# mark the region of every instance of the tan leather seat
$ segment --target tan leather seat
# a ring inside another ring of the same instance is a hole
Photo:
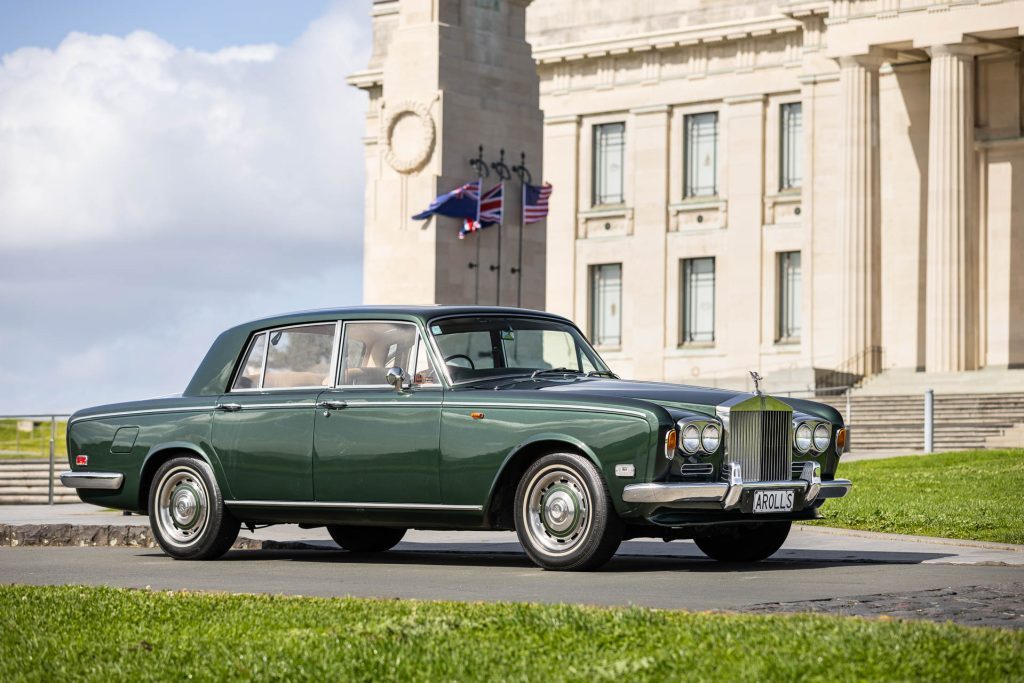
[[[386,368],[369,367],[367,368],[350,368],[345,370],[344,379],[344,384],[349,385],[382,385],[386,384]]]

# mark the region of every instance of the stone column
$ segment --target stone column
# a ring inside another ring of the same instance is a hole
[[[975,196],[973,57],[968,46],[940,46],[931,48],[930,100],[928,164],[926,317],[926,370],[930,372],[950,372],[977,369],[977,224]]]
[[[839,144],[840,166],[840,192],[838,200],[839,247],[841,251],[842,286],[839,316],[841,335],[839,369],[858,375],[868,375],[878,371],[879,357],[871,348],[880,346],[880,246],[878,200],[879,196],[878,147],[878,68],[882,60],[874,55],[840,58],[840,136]]]

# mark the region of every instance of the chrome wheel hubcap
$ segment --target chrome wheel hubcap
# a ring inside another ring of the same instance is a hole
[[[561,465],[555,465],[543,469],[534,476],[528,487],[527,499],[523,514],[526,529],[540,551],[553,555],[560,555],[570,552],[583,540],[590,525],[591,511],[587,489],[581,480],[575,473]]]
[[[199,474],[189,467],[181,466],[172,469],[165,474],[158,484],[156,500],[156,522],[165,541],[180,547],[187,547],[197,542],[209,521],[209,497],[205,484]]]

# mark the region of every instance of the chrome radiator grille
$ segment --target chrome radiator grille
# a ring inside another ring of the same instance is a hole
[[[734,410],[730,412],[727,436],[727,461],[741,464],[743,481],[774,481],[791,479],[792,456],[790,434],[792,414],[791,410]]]

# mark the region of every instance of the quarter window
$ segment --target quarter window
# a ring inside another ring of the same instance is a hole
[[[625,124],[620,122],[593,126],[593,205],[620,204],[624,202],[624,170]]]
[[[258,389],[260,385],[260,381],[263,368],[264,355],[266,346],[267,333],[264,332],[253,338],[246,355],[246,359],[231,387],[231,391]]]
[[[802,106],[800,102],[782,104],[780,110],[780,191],[799,189],[802,184]]]
[[[615,347],[621,346],[622,265],[620,264],[604,264],[591,266],[591,327],[590,332],[592,341],[596,346]]]
[[[715,341],[715,259],[711,257],[702,258],[684,259],[682,263],[682,305],[681,318],[682,322],[681,339],[682,344],[692,343],[711,342]]]
[[[801,253],[798,251],[778,253],[778,317],[777,342],[794,342],[799,341],[801,334],[800,302],[801,298]]]
[[[718,117],[717,111],[684,116],[685,148],[684,196],[688,198],[712,196],[717,196],[717,163]]]
[[[269,345],[267,351],[266,367],[264,375],[263,388],[282,388],[321,387],[330,385],[330,367],[336,329],[335,322],[274,330],[268,333]]]

